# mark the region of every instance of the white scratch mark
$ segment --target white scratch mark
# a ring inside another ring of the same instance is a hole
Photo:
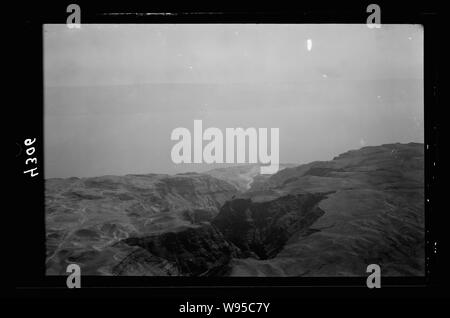
[[[312,50],[312,41],[313,40],[309,39],[307,41],[307,50],[310,51]]]

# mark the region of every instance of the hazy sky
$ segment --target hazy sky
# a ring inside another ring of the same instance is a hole
[[[280,128],[280,162],[301,164],[316,160],[329,160],[337,154],[364,146],[395,142],[423,142],[423,28],[417,25],[382,25],[382,29],[370,29],[365,25],[268,25],[254,24],[232,25],[167,25],[82,25],[82,29],[69,29],[64,25],[48,25],[44,26],[45,138],[45,177],[92,176],[110,174],[147,173],[154,172],[173,173],[209,169],[206,165],[174,165],[169,156],[175,142],[170,140],[171,131],[178,126],[193,129],[193,119],[202,119],[204,128],[212,126],[223,130],[227,127]],[[313,43],[310,51],[307,47],[308,38]]]

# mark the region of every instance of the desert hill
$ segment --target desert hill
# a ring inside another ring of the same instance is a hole
[[[363,148],[346,152],[329,161],[314,162],[297,166],[287,165],[273,176],[261,176],[258,165],[215,169],[202,174],[192,173],[173,175],[150,174],[87,178],[49,179],[46,184],[47,274],[64,274],[68,263],[75,262],[81,265],[83,274],[98,275],[177,275],[200,276],[218,275],[245,276],[364,276],[367,265],[373,262],[381,265],[383,275],[424,275],[424,144],[411,143],[407,144],[390,144]]]

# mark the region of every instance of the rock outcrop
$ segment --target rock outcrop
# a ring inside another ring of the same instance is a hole
[[[125,239],[123,242],[131,246],[138,246],[173,265],[178,270],[181,275],[196,276],[210,276],[223,274],[229,271],[228,265],[231,259],[239,256],[240,252],[239,249],[225,239],[220,231],[210,224],[205,224],[197,227],[191,227],[178,230],[157,235]]]
[[[263,259],[274,258],[291,236],[295,233],[299,233],[306,236],[309,232],[309,228],[324,212],[316,205],[326,196],[321,194],[300,194],[298,195],[288,195],[277,199],[264,202],[252,202],[251,199],[236,199],[228,202],[221,208],[220,212],[214,219],[212,223],[224,234],[225,238],[232,242],[244,252],[250,252],[256,254],[258,258]]]

